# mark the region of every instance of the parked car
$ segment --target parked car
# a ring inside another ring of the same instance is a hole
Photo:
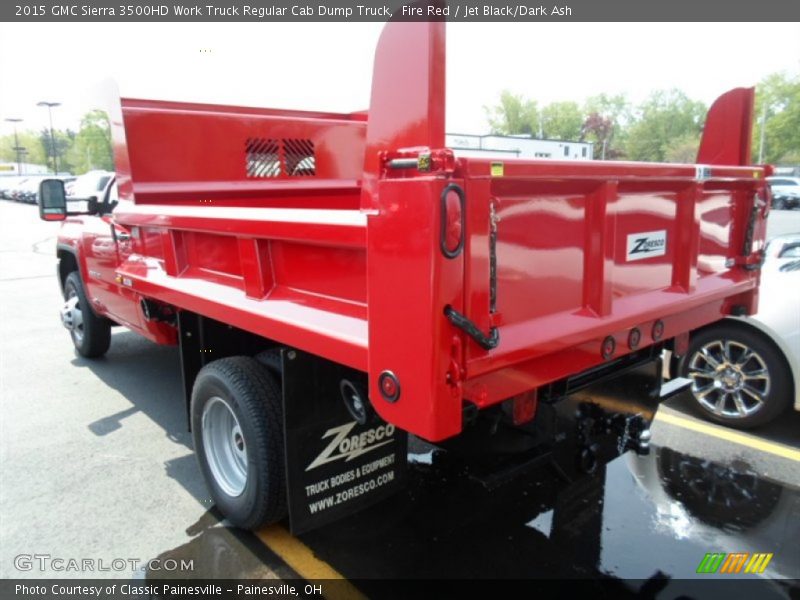
[[[702,414],[710,420],[736,428],[746,429],[762,425],[772,420],[793,404],[795,411],[800,409],[800,273],[800,233],[776,237],[767,244],[765,261],[762,272],[758,314],[742,317],[729,317],[692,333],[688,352],[680,360],[678,366],[679,374],[692,380],[691,395]]]
[[[11,197],[11,192],[14,188],[28,178],[25,176],[5,176],[0,179],[0,197],[10,199]]]
[[[68,199],[85,199],[94,196],[100,198],[115,173],[109,171],[97,170],[93,170],[79,176],[70,182],[65,182],[65,189]]]
[[[34,176],[27,179],[16,187],[14,193],[14,200],[20,202],[32,204],[36,204],[36,199],[40,182],[45,178],[41,176]]]
[[[794,177],[773,176],[766,179],[771,189],[773,199],[772,206],[776,209],[793,209],[800,208],[800,178]]]
[[[8,197],[13,200],[19,202],[28,185],[35,181],[38,185],[40,178],[36,176],[27,176],[20,180],[13,186],[9,189]]]

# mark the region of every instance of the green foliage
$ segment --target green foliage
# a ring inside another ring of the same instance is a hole
[[[554,102],[545,106],[541,111],[541,137],[548,139],[575,140],[580,137],[584,119],[580,108],[576,102]]]
[[[602,93],[598,95],[589,97],[586,101],[583,109],[585,114],[597,113],[609,119],[617,126],[624,126],[631,120],[632,116],[631,107],[628,99],[624,94],[614,95],[613,96]]]
[[[632,119],[631,106],[626,96],[622,94],[611,96],[604,93],[587,98],[583,108],[585,117],[582,129],[582,140],[592,142],[595,148],[594,153],[595,157],[608,159],[619,158],[624,155],[624,147],[626,136],[626,128]]]
[[[55,154],[58,159],[57,166],[59,172],[69,172],[71,166],[68,160],[65,160],[65,154],[74,142],[75,133],[69,130],[63,131],[57,130],[53,130],[53,138],[48,128],[43,128],[39,133],[39,138],[41,146],[45,149],[46,154],[45,163],[53,170],[53,148],[55,148]]]
[[[113,170],[113,164],[110,125],[107,114],[103,111],[95,110],[86,114],[82,120],[80,129],[67,155],[68,158],[74,166],[74,172],[81,173],[94,169]]]
[[[556,102],[540,107],[537,102],[506,91],[501,94],[500,101],[495,107],[485,107],[492,133],[505,135],[524,134],[540,137],[589,141],[595,144],[594,158],[602,158],[604,148],[606,159],[622,158],[643,161],[694,162],[706,112],[704,104],[689,98],[680,89],[654,91],[640,106],[633,107],[625,96],[602,94],[588,98],[581,108],[573,102]],[[800,165],[800,74],[772,73],[757,86],[753,135],[753,161],[758,162],[762,128],[764,142],[762,162],[785,165]]]
[[[532,134],[538,130],[539,115],[538,106],[535,101],[525,100],[521,96],[515,95],[505,89],[500,96],[500,104],[495,107],[484,107],[493,134],[507,135],[522,134]]]
[[[36,164],[47,164],[47,152],[41,141],[41,137],[38,133],[30,131],[18,131],[19,146],[27,151],[21,156],[21,161]],[[0,160],[10,162],[16,162],[17,158],[14,148],[14,135],[10,134],[0,138]]]
[[[774,73],[763,79],[756,88],[756,92],[753,155],[755,161],[759,161],[759,152],[763,126],[763,152],[760,162],[774,164],[800,164],[800,73],[790,77],[787,73]]]
[[[695,163],[700,142],[700,136],[699,132],[690,132],[669,140],[665,148],[664,161],[674,163]]]
[[[667,151],[675,140],[700,135],[706,108],[702,103],[691,100],[680,89],[654,91],[636,112],[636,119],[629,129],[626,144],[626,154],[629,159],[640,161],[654,161],[659,162],[667,160]]]
[[[95,110],[84,115],[78,133],[68,130],[54,130],[52,141],[49,128],[44,128],[38,132],[27,130],[18,132],[19,146],[28,151],[21,156],[21,162],[44,165],[52,169],[52,150],[54,142],[60,172],[68,172],[80,174],[93,169],[113,170],[113,159],[109,120],[105,111]],[[0,137],[0,161],[16,162],[17,158],[14,148],[14,135],[10,134]]]

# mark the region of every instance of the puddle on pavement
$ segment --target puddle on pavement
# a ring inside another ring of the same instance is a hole
[[[299,537],[315,554],[349,579],[446,578],[618,578],[680,591],[681,579],[696,578],[696,569],[707,552],[765,552],[774,553],[765,575],[774,578],[800,578],[800,489],[759,477],[741,459],[723,465],[666,447],[653,447],[649,456],[624,455],[593,476],[568,484],[553,472],[540,468],[490,491],[469,477],[469,468],[442,452],[419,451],[412,462],[408,487],[393,498],[336,523]],[[186,531],[194,537],[186,544],[157,558],[195,558],[195,571],[185,577],[246,578],[293,575],[254,535],[222,527],[210,516],[207,523]],[[777,597],[799,592],[795,582],[776,583]]]

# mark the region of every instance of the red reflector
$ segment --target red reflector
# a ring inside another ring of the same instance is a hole
[[[381,394],[385,400],[392,403],[397,401],[400,395],[400,384],[396,376],[390,371],[383,371],[379,377],[378,384]]]
[[[674,341],[674,353],[678,356],[683,356],[688,352],[689,346],[690,337],[688,332],[675,336]]]
[[[448,252],[455,252],[458,248],[462,235],[462,226],[461,203],[459,195],[452,190],[447,193],[445,201],[446,205],[446,218],[445,245]]]
[[[533,390],[522,394],[513,398],[513,405],[512,416],[514,425],[521,425],[532,420],[535,416],[538,405],[538,390]]]

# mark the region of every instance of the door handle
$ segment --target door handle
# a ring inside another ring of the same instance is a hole
[[[131,236],[130,233],[123,231],[116,231],[115,234],[116,240],[119,242],[126,242],[131,240]]]

